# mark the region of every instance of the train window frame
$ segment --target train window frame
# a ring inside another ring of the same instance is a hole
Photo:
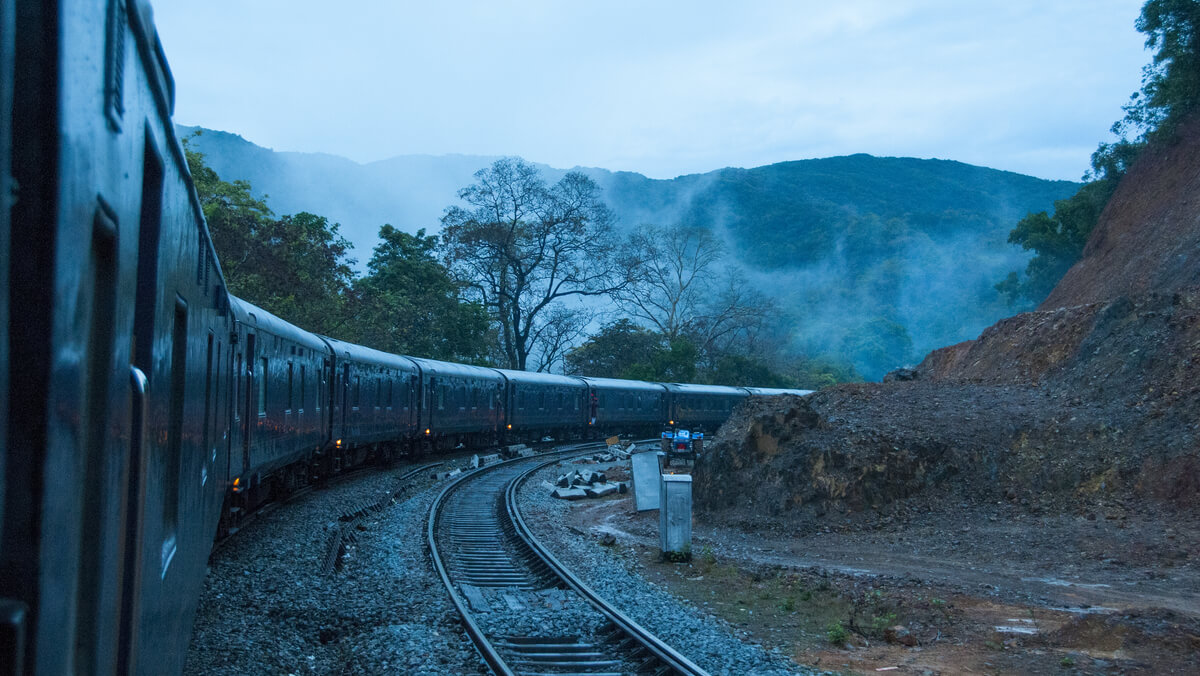
[[[290,359],[287,363],[288,368],[287,381],[287,405],[285,409],[285,414],[291,414],[294,408],[294,364]]]
[[[299,380],[300,392],[298,413],[303,413],[305,408],[306,382],[306,364],[300,364],[300,376]]]
[[[127,13],[126,0],[109,0],[106,21],[105,85],[104,98],[104,111],[111,130],[116,133],[121,133],[124,113],[124,80],[127,22]]]
[[[258,396],[258,416],[261,420],[267,416],[267,404],[268,390],[267,385],[269,369],[269,362],[268,357],[264,356],[259,358],[260,374],[256,380],[256,388]]]

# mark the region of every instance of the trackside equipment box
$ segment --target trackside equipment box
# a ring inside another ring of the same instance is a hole
[[[662,474],[661,479],[660,539],[660,549],[664,555],[671,554],[687,557],[691,551],[692,491],[692,479],[691,475],[671,474]]]

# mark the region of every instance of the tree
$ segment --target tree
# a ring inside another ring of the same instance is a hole
[[[1053,217],[1044,211],[1024,217],[1009,234],[1008,242],[1021,245],[1025,250],[1033,250],[1038,254],[1027,264],[1024,281],[1014,272],[995,287],[1013,304],[1022,299],[1037,303],[1044,299],[1080,256],[1089,236],[1117,183],[1115,179],[1104,179],[1087,183],[1071,198],[1056,201]]]
[[[1124,138],[1129,131],[1138,130],[1138,140],[1159,140],[1173,135],[1177,123],[1200,105],[1200,3],[1195,0],[1147,0],[1136,23],[1137,30],[1147,35],[1145,47],[1156,51],[1151,63],[1144,67],[1141,91],[1133,94],[1129,103],[1124,106],[1126,117],[1114,124],[1113,132]]]
[[[424,228],[412,235],[385,224],[379,231],[380,241],[367,265],[368,273],[354,283],[353,313],[354,321],[345,327],[352,340],[385,351],[443,360],[479,363],[485,360],[489,342],[487,313],[480,304],[462,301],[459,287],[436,257],[438,237],[426,235]]]
[[[346,309],[347,298],[353,281],[352,260],[347,256],[352,245],[340,235],[338,224],[330,224],[325,217],[302,212],[265,222],[254,232],[248,248],[247,263],[239,267],[239,287],[246,298],[287,321],[317,333],[337,335],[349,318]]]
[[[231,183],[221,180],[216,172],[206,164],[203,154],[191,148],[188,139],[201,135],[199,130],[183,140],[185,154],[199,199],[229,290],[237,296],[247,295],[242,286],[242,266],[248,262],[251,254],[251,242],[259,230],[274,216],[264,201],[253,197],[250,184],[246,181],[239,180]]]
[[[1072,198],[1055,202],[1055,213],[1051,217],[1045,212],[1025,216],[1010,234],[1009,241],[1037,253],[1026,268],[1024,281],[1015,271],[995,287],[1013,305],[1022,299],[1036,303],[1045,298],[1070,267],[1078,260],[1089,236],[1118,183],[1147,145],[1169,143],[1179,122],[1194,111],[1200,103],[1200,3],[1196,0],[1147,0],[1135,26],[1147,35],[1146,48],[1157,50],[1150,64],[1144,67],[1141,90],[1134,93],[1123,109],[1126,115],[1112,126],[1112,131],[1119,139],[1111,143],[1101,143],[1091,158],[1092,169],[1083,177],[1088,181]]]
[[[315,332],[332,333],[343,324],[346,318],[344,307],[353,276],[349,242],[338,234],[338,226],[315,214],[303,213],[274,218],[266,203],[252,196],[250,183],[243,181],[225,182],[204,161],[204,156],[188,147],[185,138],[185,154],[229,291],[293,323]]]
[[[552,337],[563,333],[552,326],[578,310],[564,305],[563,300],[608,295],[627,284],[628,268],[614,254],[610,212],[600,198],[598,186],[580,172],[570,172],[552,186],[548,186],[535,167],[518,158],[503,158],[475,174],[476,182],[457,193],[467,207],[450,206],[442,218],[445,257],[453,273],[464,281],[497,326],[506,367],[524,370],[535,353],[542,353],[537,367],[544,368],[554,361]]]
[[[627,377],[630,369],[636,365],[650,363],[662,348],[662,336],[633,323],[627,317],[607,325],[581,345],[566,353],[566,372],[574,375],[617,378]]]
[[[728,350],[734,340],[747,338],[762,326],[770,307],[766,297],[752,288],[738,269],[730,266],[722,267],[722,248],[720,240],[707,229],[679,226],[670,229],[647,224],[629,238],[626,249],[637,264],[629,283],[613,294],[623,305],[622,309],[632,317],[656,328],[668,344],[685,336],[703,353]]]

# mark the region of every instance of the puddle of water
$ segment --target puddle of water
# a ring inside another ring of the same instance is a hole
[[[1002,633],[1029,635],[1035,635],[1039,633],[1037,628],[1025,626],[1013,626],[999,625],[994,627],[995,631]]]
[[[1111,588],[1111,585],[1099,583],[1084,583],[1074,582],[1053,578],[1047,578],[1030,577],[1021,579],[1025,582],[1038,582],[1054,586],[1071,587],[1075,587],[1091,589]]]

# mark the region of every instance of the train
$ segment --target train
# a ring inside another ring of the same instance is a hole
[[[543,439],[596,438],[619,432],[656,434],[664,424],[716,428],[745,396],[806,392],[633,381],[522,372],[397,355],[311,333],[229,293],[172,120],[175,85],[146,0],[0,0],[0,275],[6,282],[0,301],[0,426],[0,674],[175,674],[181,671],[214,537],[231,530],[259,503],[369,461]]]

